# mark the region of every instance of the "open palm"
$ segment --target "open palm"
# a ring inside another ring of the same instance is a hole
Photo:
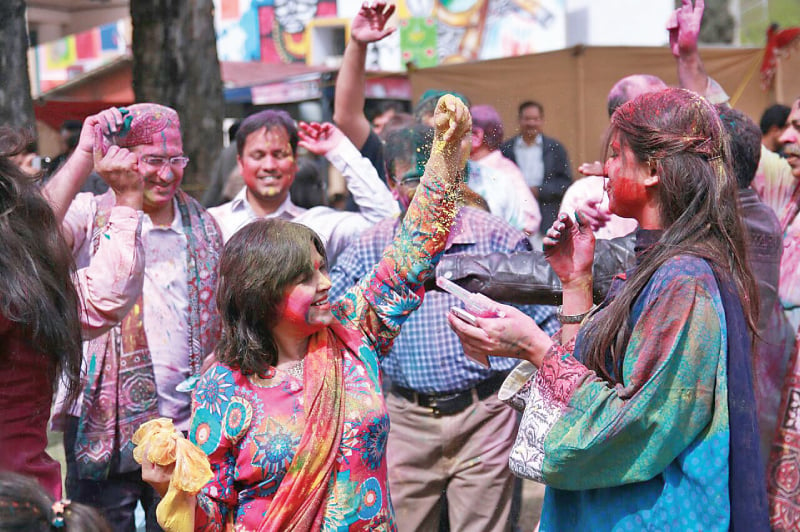
[[[365,2],[351,23],[351,38],[363,43],[369,43],[379,41],[394,32],[395,28],[387,28],[386,23],[395,11],[395,6],[386,4],[382,2],[378,2],[373,5]]]

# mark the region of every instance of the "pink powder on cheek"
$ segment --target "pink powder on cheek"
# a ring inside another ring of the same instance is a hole
[[[300,285],[297,285],[288,291],[285,296],[281,311],[281,319],[296,326],[299,332],[309,327],[310,314],[315,293],[316,292]]]

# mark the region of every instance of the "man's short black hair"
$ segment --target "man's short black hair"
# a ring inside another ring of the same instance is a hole
[[[297,128],[294,120],[286,111],[280,110],[264,110],[246,117],[241,123],[235,135],[237,147],[237,152],[241,157],[247,139],[251,134],[263,128],[270,130],[277,127],[283,128],[289,137],[289,141],[293,155],[297,155],[298,135]]]
[[[728,137],[732,158],[731,164],[735,178],[740,189],[748,188],[755,176],[761,154],[761,137],[758,127],[753,120],[744,113],[725,104],[719,104],[715,106],[717,110],[725,131]]]
[[[776,104],[767,108],[763,113],[760,120],[760,128],[762,135],[767,134],[772,127],[777,127],[780,129],[786,125],[791,109],[790,107],[780,104]]]
[[[542,118],[544,117],[544,109],[542,104],[536,101],[532,100],[528,100],[521,103],[518,108],[518,117],[522,117],[523,112],[530,107],[536,107],[539,111]]]

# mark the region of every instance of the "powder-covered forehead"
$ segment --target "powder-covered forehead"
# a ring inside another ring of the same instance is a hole
[[[174,128],[180,133],[180,122],[177,112],[172,108],[152,103],[133,104],[125,108],[130,112],[124,116],[126,126],[117,137],[117,144],[125,148],[146,144],[153,143],[153,135],[163,131],[168,128]]]

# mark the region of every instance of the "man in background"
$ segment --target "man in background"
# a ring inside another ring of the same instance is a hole
[[[557,217],[560,204],[566,190],[572,182],[572,178],[569,160],[566,149],[560,142],[543,134],[542,129],[544,122],[544,108],[538,101],[525,101],[518,107],[519,134],[502,143],[501,150],[503,155],[517,164],[533,194],[537,198],[542,216],[539,232],[545,234]]]

